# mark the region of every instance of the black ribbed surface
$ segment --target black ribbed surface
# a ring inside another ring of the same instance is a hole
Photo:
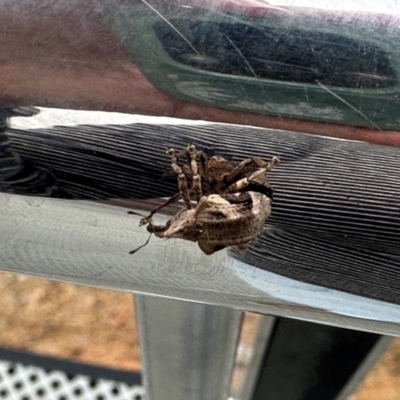
[[[251,400],[335,400],[348,382],[352,379],[358,368],[362,368],[362,364],[379,340],[380,336],[374,334],[327,326],[289,319],[279,318],[276,322],[270,343],[264,358],[254,396]]]
[[[33,107],[0,107],[0,190],[15,193],[30,195],[61,197],[67,197],[67,193],[62,193],[55,185],[55,178],[48,169],[35,166],[35,158],[22,160],[18,152],[14,149],[7,132],[8,128],[8,118],[13,116],[26,117],[32,116],[38,114],[39,110]]]
[[[400,247],[400,149],[359,142],[345,141],[303,134],[246,127],[221,125],[180,126],[135,124],[130,126],[80,127],[60,127],[49,130],[8,131],[13,145],[23,160],[33,160],[37,166],[49,169],[57,178],[57,185],[75,198],[144,198],[169,196],[176,192],[176,177],[169,171],[169,161],[165,153],[166,146],[181,147],[190,142],[211,155],[218,154],[237,161],[250,156],[257,156],[267,159],[274,155],[281,155],[281,164],[269,174],[274,191],[273,211],[268,223],[275,229],[265,232],[258,243],[245,253],[233,253],[246,262],[297,279],[400,304]]]
[[[269,227],[261,235],[258,242],[245,253],[233,250],[234,257],[247,263],[300,281],[342,290],[351,293],[395,303],[400,304],[399,280],[400,264],[400,255],[382,252],[371,247],[369,249],[355,246],[353,242],[349,241],[348,246],[339,244],[332,240],[327,240],[316,234],[306,236],[300,231],[279,230]]]

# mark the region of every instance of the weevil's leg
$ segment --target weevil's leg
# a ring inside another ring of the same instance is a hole
[[[238,164],[230,173],[225,179],[225,182],[229,184],[230,183],[235,182],[235,181],[246,166],[247,166],[253,162],[259,167],[263,169],[265,169],[265,171],[269,171],[273,169],[279,161],[279,157],[275,156],[268,162],[267,162],[259,158],[250,158],[246,159]]]
[[[253,172],[249,177],[241,179],[233,183],[226,189],[224,193],[228,194],[237,192],[252,191],[261,193],[271,198],[273,193],[272,189],[266,178],[266,172],[270,171],[278,164],[280,160],[278,156],[273,156],[269,162],[266,162],[259,158],[253,158],[247,159],[240,163],[231,173],[227,178],[232,178],[236,173],[236,177],[245,166],[252,162],[256,163],[260,168]]]
[[[227,194],[240,192],[244,189],[249,185],[249,181],[248,178],[244,178],[237,181],[232,184],[226,189],[225,188],[224,194]]]
[[[280,160],[279,156],[273,156],[270,161],[267,162],[259,158],[252,158],[253,161],[261,168],[265,168],[265,171],[271,171],[280,161]]]
[[[180,195],[181,195],[184,201],[186,208],[187,209],[191,209],[191,202],[189,194],[187,181],[186,177],[181,168],[177,163],[177,156],[175,150],[171,148],[169,148],[166,153],[171,157],[171,166],[176,173],[177,174],[178,186],[180,191]]]
[[[263,178],[266,176],[267,168],[266,166],[265,168],[261,168],[255,171],[247,178],[249,182],[255,182],[259,181],[259,178]]]
[[[206,153],[198,150],[197,153],[198,158],[199,156],[200,162],[200,170],[199,172],[202,178],[208,181],[208,177],[209,175],[207,163],[208,162]]]
[[[272,170],[279,162],[280,161],[279,157],[275,156],[270,160],[272,161],[268,162],[265,162],[261,160],[264,166],[263,168],[260,168],[252,173],[248,178],[249,183],[256,183],[269,186],[269,184],[266,178],[266,174],[267,172]]]
[[[248,159],[246,159],[241,162],[236,166],[234,168],[225,178],[225,182],[229,184],[230,183],[234,182],[246,166],[248,166],[252,161],[251,157],[250,159],[249,157]]]
[[[198,173],[198,167],[196,159],[196,150],[195,146],[192,144],[187,146],[187,150],[189,155],[190,161],[190,168],[193,176],[192,179],[192,189],[194,192],[196,200],[198,204],[202,195],[201,178],[199,174]]]
[[[224,192],[225,194],[250,191],[257,192],[263,194],[272,199],[273,195],[273,191],[265,176],[267,169],[265,168],[260,168],[251,175],[250,177],[241,179],[230,185]]]

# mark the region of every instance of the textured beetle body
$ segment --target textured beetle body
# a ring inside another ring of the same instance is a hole
[[[180,238],[196,242],[204,253],[208,255],[229,246],[236,246],[242,250],[246,249],[249,244],[255,241],[271,211],[271,199],[264,195],[254,192],[245,193],[250,197],[251,201],[246,200],[246,204],[251,207],[246,207],[243,202],[231,204],[224,196],[216,195],[203,196],[200,201],[196,209],[187,210],[183,209],[175,216],[171,219],[167,225],[160,230],[152,230],[156,236],[167,239],[174,238]],[[229,200],[233,197],[243,197],[243,193],[229,195]]]
[[[185,206],[164,225],[155,225],[152,220],[152,216],[161,208],[155,210],[147,217],[142,218],[140,225],[148,224],[148,231],[153,233],[158,237],[166,239],[177,238],[197,242],[201,250],[208,255],[230,246],[237,246],[240,250],[244,250],[257,239],[258,234],[262,231],[265,220],[271,213],[272,190],[266,178],[266,172],[272,169],[279,161],[279,157],[273,157],[268,163],[258,158],[249,158],[239,163],[232,163],[219,156],[211,157],[208,161],[205,154],[196,150],[194,145],[189,145],[184,152],[178,154],[172,149],[168,149],[167,153],[171,158],[171,165],[177,176],[179,191],[179,197],[183,199]],[[184,155],[188,158],[188,163],[180,167],[177,160]],[[193,209],[193,197],[197,204]]]

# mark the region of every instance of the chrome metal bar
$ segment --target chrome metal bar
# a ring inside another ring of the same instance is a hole
[[[223,307],[219,307],[147,296],[136,296],[135,300],[139,331],[139,336],[142,358],[142,367],[147,396],[147,400],[162,400],[166,399],[183,400],[227,400],[229,393],[230,379],[234,363],[242,316],[241,312]]]
[[[232,394],[232,398],[240,400],[252,400],[254,393],[256,383],[260,372],[260,368],[264,358],[265,352],[268,347],[269,341],[274,325],[276,318],[272,317],[259,315],[257,324],[252,342],[248,347],[249,353],[248,361],[244,360],[240,378],[240,384],[236,385],[232,382],[232,388],[238,387]],[[239,345],[237,357],[238,368],[239,357],[241,349]]]
[[[391,335],[400,335],[400,306],[293,280],[236,260],[223,251],[207,256],[201,253],[195,243],[180,240],[168,241],[152,239],[148,245],[133,255],[129,255],[129,251],[143,244],[148,238],[147,230],[139,227],[140,216],[126,215],[126,209],[92,202],[29,197],[0,193],[0,269],[13,272],[145,294],[150,294],[256,312],[276,316],[291,317],[314,322]]]

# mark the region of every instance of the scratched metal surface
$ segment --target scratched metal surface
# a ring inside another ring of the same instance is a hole
[[[23,130],[12,129],[8,131],[10,143],[23,160],[34,161],[36,167],[52,173],[59,191],[75,199],[105,199],[109,198],[142,199],[140,209],[152,208],[145,199],[169,196],[176,192],[176,178],[168,170],[168,158],[164,153],[166,145],[180,147],[192,142],[210,154],[219,154],[234,160],[240,160],[249,156],[268,158],[280,154],[282,162],[269,176],[274,189],[273,212],[259,241],[246,252],[231,251],[230,255],[240,262],[299,281],[391,303],[400,304],[400,262],[399,257],[400,183],[398,162],[400,149],[352,141],[347,141],[290,132],[220,124],[178,125],[132,124],[121,126],[86,126]],[[167,242],[172,248],[175,243]]]
[[[376,127],[396,127],[399,123],[395,106],[392,113],[388,104],[397,103],[398,85],[389,90],[367,90],[357,101],[358,89],[352,98],[342,98],[342,90],[330,89],[324,84],[316,91],[324,94],[324,101],[332,102],[333,106],[321,108],[304,84],[299,84],[302,100],[293,103],[293,86],[284,83],[278,88],[279,106],[273,105],[272,115],[263,115],[263,102],[270,102],[267,89],[261,97],[266,96],[261,104],[248,103],[248,91],[243,89],[243,102],[246,112],[220,108],[218,103],[207,106],[181,100],[157,89],[144,75],[134,55],[123,46],[126,35],[118,36],[112,27],[112,15],[124,13],[122,5],[147,4],[145,10],[163,21],[172,9],[191,8],[194,4],[210,11],[210,15],[224,14],[255,17],[254,22],[273,11],[278,12],[276,19],[282,26],[283,32],[290,28],[311,28],[308,17],[302,20],[303,13],[315,15],[313,20],[326,17],[326,9],[337,9],[331,16],[341,23],[337,33],[343,34],[346,30],[357,31],[352,33],[351,37],[378,43],[393,61],[393,68],[398,72],[397,52],[399,6],[392,1],[376,2],[338,2],[313,0],[290,2],[289,8],[276,7],[264,1],[252,0],[185,0],[183,8],[181,0],[133,0],[129,2],[117,0],[70,0],[66,1],[28,0],[11,0],[0,3],[0,23],[4,33],[0,38],[0,101],[2,105],[31,105],[77,109],[127,112],[166,116],[259,126],[395,145],[400,146],[400,134],[395,130],[378,131]],[[344,126],[341,118],[330,124],[313,121],[337,113],[337,107],[351,117]],[[189,94],[194,95],[199,84],[193,79],[185,84]],[[137,13],[127,20],[135,26],[143,20],[143,14]],[[376,105],[373,98],[367,111],[366,97],[371,95],[376,96],[376,101],[382,101],[381,106]],[[387,77],[374,74],[375,69],[371,68],[366,76],[373,76],[384,82]],[[211,100],[221,95],[212,84]],[[325,38],[321,41],[324,48],[329,48],[331,41]],[[387,48],[386,43],[390,37],[396,42]],[[361,22],[361,26],[354,23],[354,16]],[[149,43],[144,40],[144,49],[149,49]],[[156,71],[158,76],[164,76],[164,71]],[[179,82],[184,77],[173,74]],[[278,81],[266,79],[274,86]],[[373,129],[368,129],[355,126],[360,124]],[[250,65],[255,75],[259,72]],[[143,32],[139,32],[138,39],[143,37]],[[307,8],[290,7],[296,5]],[[332,17],[329,23],[332,28]]]

